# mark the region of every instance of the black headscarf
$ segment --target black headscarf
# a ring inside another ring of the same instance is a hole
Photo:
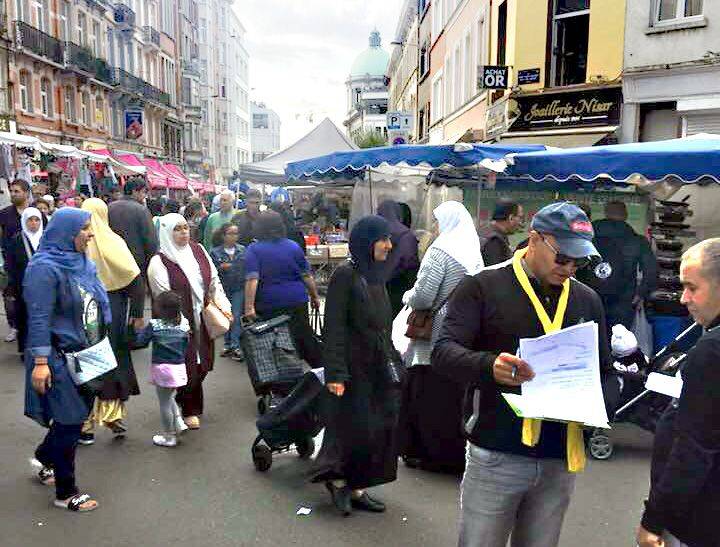
[[[370,285],[385,283],[385,265],[374,261],[374,246],[377,241],[390,236],[391,229],[389,223],[383,218],[379,216],[368,216],[359,220],[353,228],[350,235],[349,248],[353,263],[359,272]]]
[[[401,207],[397,202],[390,200],[386,200],[379,205],[377,211],[378,215],[382,217],[388,221],[390,228],[393,244],[396,244],[403,235],[409,231],[409,228],[402,223],[403,212]]]

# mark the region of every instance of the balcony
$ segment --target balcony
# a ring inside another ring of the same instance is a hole
[[[116,83],[112,69],[103,59],[95,57],[93,53],[87,49],[72,42],[66,42],[66,62],[67,66],[88,74],[93,78],[109,85],[115,85]]]
[[[114,20],[119,30],[126,30],[134,27],[135,23],[135,13],[128,5],[121,3],[116,3],[113,8]]]
[[[24,49],[49,60],[59,65],[64,65],[64,47],[61,41],[40,30],[33,27],[22,21],[15,21],[16,35],[16,47]]]
[[[160,47],[160,34],[158,30],[151,26],[143,26],[143,37],[146,44],[158,47]]]
[[[200,77],[200,70],[196,61],[183,60],[182,68],[184,73],[190,76]]]
[[[170,95],[162,91],[143,80],[133,75],[122,69],[117,68],[115,76],[117,84],[127,91],[138,94],[148,100],[170,106]]]

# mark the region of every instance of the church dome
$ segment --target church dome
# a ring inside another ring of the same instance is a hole
[[[352,64],[351,73],[351,77],[356,76],[364,76],[369,74],[371,76],[384,76],[386,71],[389,60],[389,55],[382,47],[380,33],[376,30],[370,34],[369,43],[369,48],[359,55]]]

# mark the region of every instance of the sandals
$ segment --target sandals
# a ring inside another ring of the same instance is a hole
[[[55,486],[55,480],[54,469],[47,467],[42,467],[39,471],[37,475],[42,485],[49,486]]]
[[[97,501],[93,500],[89,494],[78,494],[66,500],[55,500],[54,505],[59,508],[65,509],[72,512],[89,512],[97,509],[98,505]],[[91,503],[91,505],[83,507],[86,503]]]
[[[195,430],[200,429],[200,420],[198,416],[189,416],[184,418],[184,421],[190,430]]]

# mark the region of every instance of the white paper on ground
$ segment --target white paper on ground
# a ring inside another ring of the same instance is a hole
[[[313,509],[305,507],[300,507],[297,511],[296,515],[305,516],[310,515]]]
[[[522,396],[504,396],[512,408],[524,417],[579,423],[594,427],[609,428],[600,375],[597,323],[587,322],[533,339],[521,339],[519,353],[535,372],[535,378],[521,386]]]
[[[653,372],[649,374],[644,387],[648,390],[675,398],[679,398],[680,397],[683,385],[683,380],[678,376],[671,376]]]

